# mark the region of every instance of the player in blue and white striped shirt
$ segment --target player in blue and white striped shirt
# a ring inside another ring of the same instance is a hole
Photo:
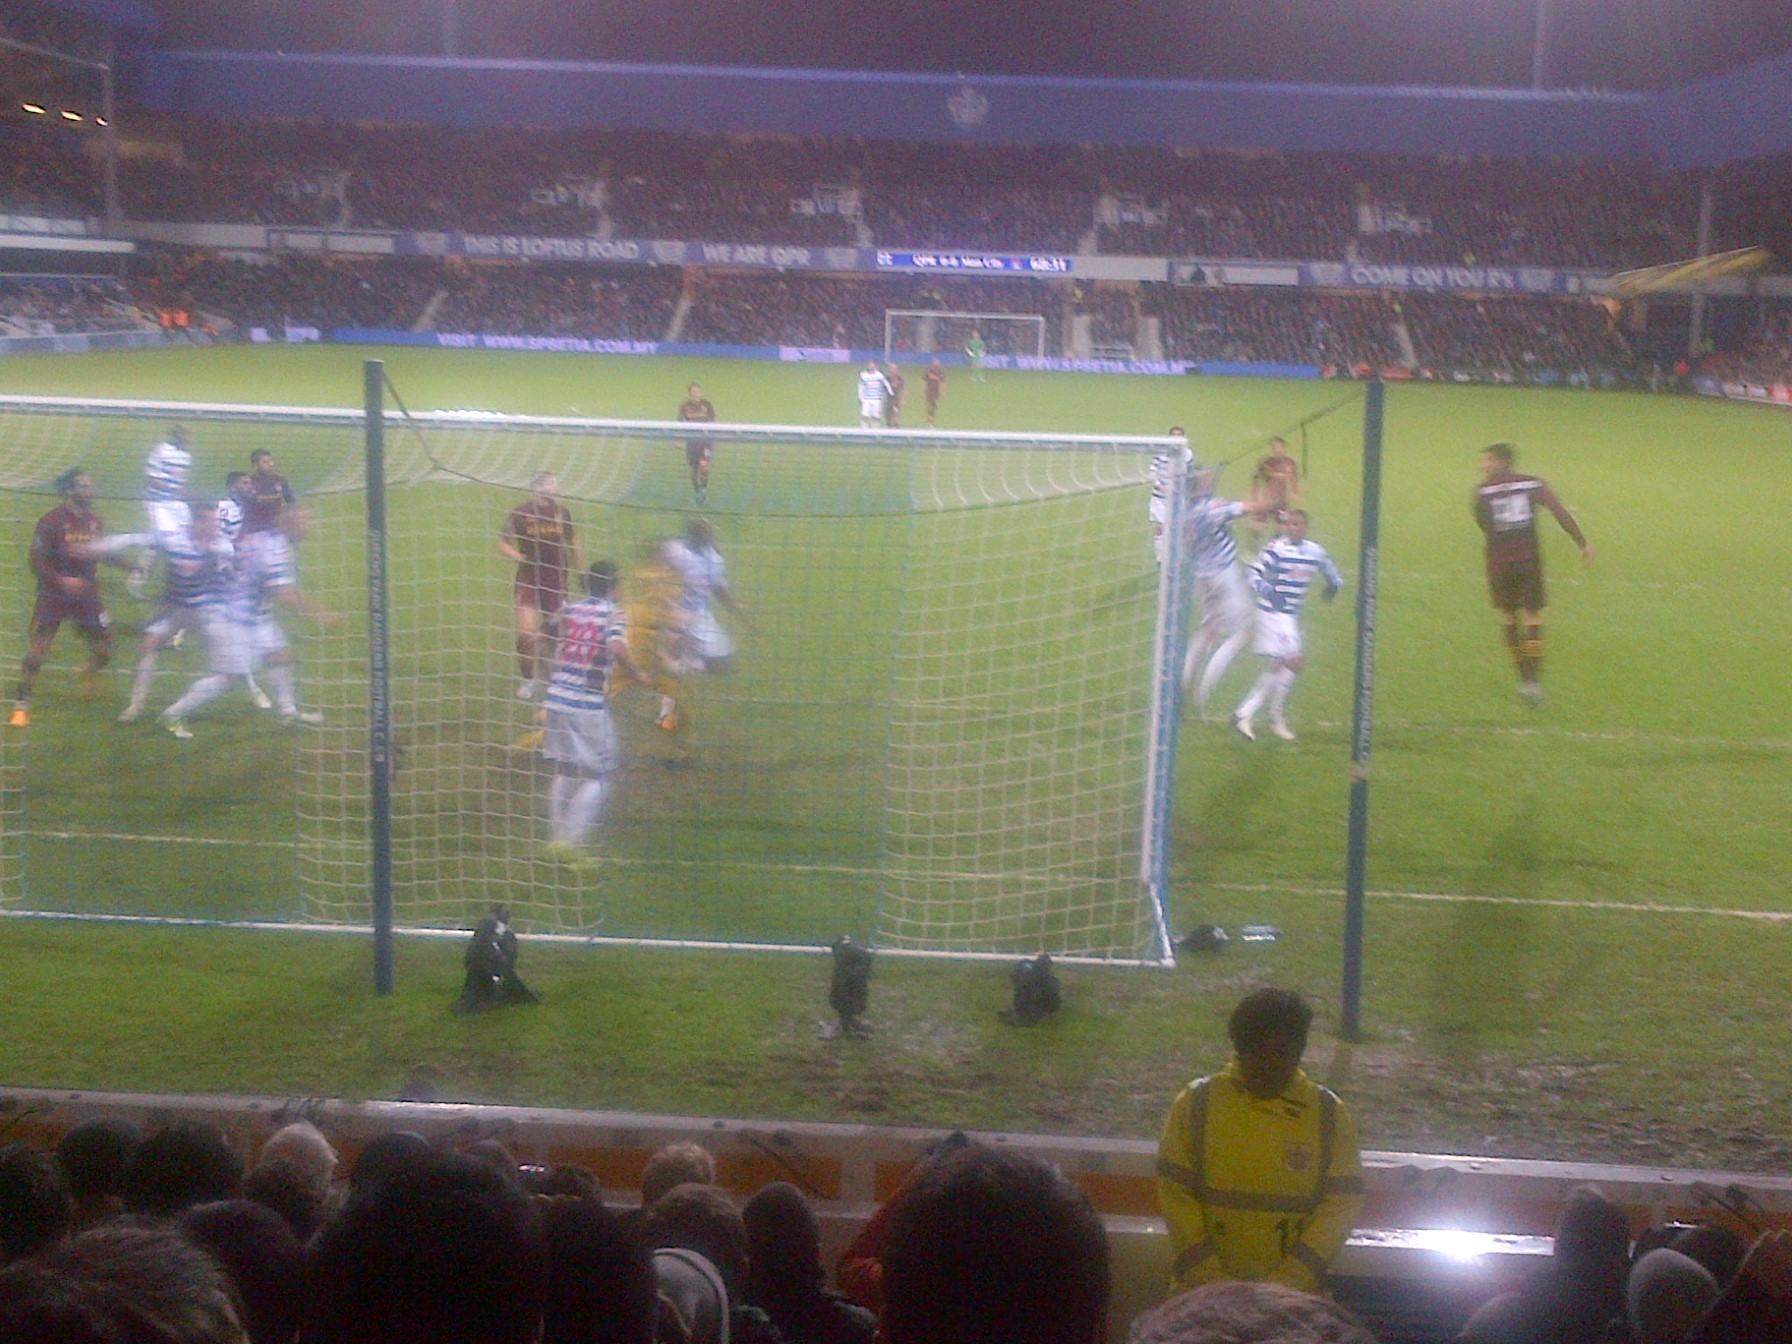
[[[886,400],[891,394],[891,387],[886,376],[881,370],[876,360],[870,360],[858,376],[858,395],[861,427],[883,427]]]
[[[156,534],[156,550],[165,558],[165,591],[154,615],[145,627],[134,671],[130,699],[116,721],[127,724],[137,718],[145,705],[161,648],[188,631],[203,636],[211,609],[221,600],[234,548],[220,532],[215,515],[200,509],[177,531]]]
[[[546,695],[542,755],[556,769],[549,796],[550,855],[572,864],[580,861],[579,850],[599,821],[610,777],[620,765],[620,743],[607,705],[614,668],[620,668],[639,681],[647,681],[628,652],[626,618],[614,596],[617,574],[613,561],[594,562],[585,573],[586,597],[567,604],[549,618],[550,631],[558,638]]]
[[[1235,713],[1234,722],[1239,734],[1254,741],[1253,715],[1268,701],[1273,733],[1286,741],[1296,738],[1285,719],[1287,697],[1305,662],[1299,616],[1314,578],[1324,578],[1324,599],[1329,602],[1343,586],[1343,577],[1323,547],[1307,538],[1308,518],[1303,510],[1284,511],[1279,536],[1261,551],[1251,567],[1251,585],[1257,594],[1258,606],[1254,651],[1272,660]]]
[[[192,454],[187,445],[187,435],[184,426],[175,423],[170,429],[166,438],[152,447],[145,460],[144,502],[150,530],[158,550],[164,549],[164,542],[180,543],[186,532],[190,511],[187,499],[187,487],[192,465]],[[127,588],[135,595],[140,595],[155,559],[154,552],[127,576]]]
[[[1239,562],[1239,552],[1231,530],[1232,521],[1244,516],[1259,516],[1259,508],[1213,495],[1216,470],[1197,472],[1193,482],[1194,496],[1186,508],[1184,522],[1187,531],[1194,591],[1199,607],[1199,626],[1190,639],[1183,665],[1182,682],[1185,693],[1195,683],[1198,671],[1197,712],[1204,717],[1211,693],[1246,643],[1252,628],[1256,606]]]

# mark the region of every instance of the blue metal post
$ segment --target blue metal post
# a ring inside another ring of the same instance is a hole
[[[391,796],[392,740],[389,665],[387,542],[383,426],[384,364],[379,360],[364,361],[367,559],[369,586],[369,733],[371,885],[375,991],[384,996],[393,992],[395,975],[391,834]]]
[[[1385,386],[1379,378],[1369,381],[1365,403],[1356,653],[1353,692],[1345,915],[1342,976],[1341,1033],[1348,1040],[1360,1039],[1365,912],[1365,887],[1376,621],[1379,577],[1379,512]]]

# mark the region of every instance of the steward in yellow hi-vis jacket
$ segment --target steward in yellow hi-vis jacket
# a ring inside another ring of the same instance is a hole
[[[1169,1227],[1173,1250],[1172,1287],[1180,1291],[1219,1280],[1267,1280],[1305,1291],[1316,1291],[1327,1267],[1347,1239],[1364,1196],[1355,1123],[1341,1100],[1299,1070],[1312,1011],[1297,994],[1272,989],[1253,992],[1233,1012],[1229,1030],[1238,1056],[1220,1073],[1193,1081],[1175,1098],[1160,1140],[1157,1183],[1160,1208]]]

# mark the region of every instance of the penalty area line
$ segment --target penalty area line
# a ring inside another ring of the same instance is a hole
[[[1633,902],[1476,894],[1370,890],[1364,894],[1373,899],[1431,903],[1491,904],[1627,913],[1715,916],[1774,924],[1792,923],[1792,911],[1763,911],[1671,905],[1657,902]],[[1239,883],[1208,883],[1209,889],[1236,892],[1341,898],[1346,894],[1342,888],[1287,886]]]
[[[76,842],[93,841],[128,843],[177,844],[219,847],[251,847],[256,848],[295,849],[299,847],[297,841],[259,840],[254,839],[82,831],[33,830],[23,833],[27,839],[52,840]]]

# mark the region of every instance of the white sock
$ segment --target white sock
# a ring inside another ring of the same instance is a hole
[[[224,674],[211,673],[196,680],[183,695],[163,712],[163,717],[173,719],[183,718],[219,697],[229,688],[230,678]]]
[[[1193,686],[1196,678],[1196,671],[1211,647],[1207,630],[1204,625],[1189,641],[1184,658],[1181,679],[1182,687],[1185,693]]]
[[[579,780],[568,810],[568,840],[575,844],[583,843],[594,828],[601,814],[606,790],[606,781],[601,777]]]
[[[1238,655],[1249,641],[1250,631],[1248,626],[1222,642],[1214,652],[1201,676],[1197,702],[1204,709],[1210,695]]]
[[[260,689],[253,675],[254,674],[248,674],[245,679],[247,689],[252,698]]]
[[[676,698],[669,695],[662,695],[660,705],[659,715],[663,718],[674,713],[676,708]]]
[[[140,655],[134,671],[129,706],[134,710],[141,710],[147,699],[157,663],[157,654],[155,650],[145,650]]]
[[[1261,673],[1245,699],[1238,707],[1235,713],[1235,718],[1248,718],[1254,716],[1270,692],[1277,670],[1272,668]]]
[[[572,799],[579,782],[577,778],[568,775],[556,774],[551,781],[549,799],[549,826],[551,838],[557,843],[569,843],[571,839],[568,818]]]
[[[283,717],[297,713],[295,681],[291,664],[279,663],[268,666],[264,672],[278,711]]]
[[[1269,708],[1272,720],[1276,722],[1282,722],[1287,699],[1296,679],[1296,672],[1283,666],[1272,673],[1273,683],[1269,699]]]

